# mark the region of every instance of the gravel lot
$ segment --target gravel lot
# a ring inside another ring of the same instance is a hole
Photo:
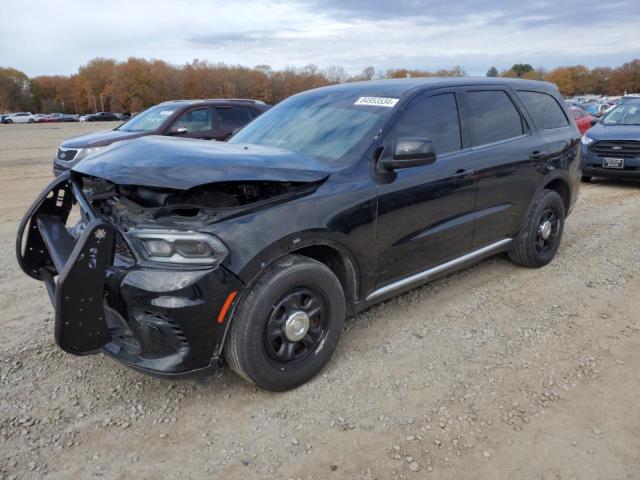
[[[640,248],[640,184],[597,181],[582,187],[579,204],[567,222],[565,236],[556,261],[542,270],[528,270],[515,266],[502,256],[379,305],[349,321],[333,359],[322,375],[295,391],[277,395],[257,390],[226,369],[206,380],[175,382],[142,376],[100,355],[80,358],[64,354],[54,345],[52,310],[43,285],[20,273],[14,257],[15,230],[24,210],[51,177],[51,159],[61,139],[115,125],[91,124],[0,125],[0,280],[0,325],[2,329],[0,372],[0,478],[243,478],[384,479],[397,478],[640,479]]]

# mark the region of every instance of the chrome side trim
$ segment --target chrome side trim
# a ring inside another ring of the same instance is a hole
[[[506,238],[496,242],[439,265],[397,281],[380,288],[374,291],[366,297],[366,300],[370,300],[411,284],[427,280],[431,276],[453,268],[459,265],[484,255],[507,245],[514,240],[511,238]]]

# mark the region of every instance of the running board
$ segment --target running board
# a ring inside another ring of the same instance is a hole
[[[513,238],[506,238],[476,250],[437,266],[410,276],[387,285],[376,290],[367,296],[367,301],[383,296],[389,293],[415,283],[424,282],[430,277],[463,264],[469,262],[498,250],[512,242]]]

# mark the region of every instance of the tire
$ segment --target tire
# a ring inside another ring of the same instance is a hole
[[[589,176],[582,175],[580,179],[582,183],[587,183],[591,182],[592,178],[593,177]]]
[[[308,381],[321,371],[333,354],[344,326],[346,311],[344,292],[339,280],[327,266],[310,258],[298,255],[287,255],[267,270],[241,299],[234,313],[224,349],[225,358],[230,367],[238,374],[261,388],[272,391],[284,391],[298,387]],[[288,337],[284,326],[297,324],[291,322],[296,315],[305,316],[307,311],[308,329],[305,334],[303,329],[296,332],[304,337],[297,341]]]
[[[557,192],[545,189],[540,194],[531,208],[521,231],[508,255],[513,262],[524,267],[539,268],[546,265],[554,258],[562,238],[566,213],[563,201]],[[546,220],[550,223],[550,230],[547,230]],[[548,237],[544,238],[546,233]]]

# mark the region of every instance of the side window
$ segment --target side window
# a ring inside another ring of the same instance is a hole
[[[553,96],[545,93],[529,91],[518,91],[518,94],[522,100],[526,108],[534,118],[536,123],[542,128],[547,129],[551,129],[564,127],[569,124],[567,119],[561,107]]]
[[[524,121],[510,98],[505,91],[500,90],[469,91],[465,93],[468,122],[471,130],[471,137],[473,146],[483,145],[520,136],[526,132]]]
[[[188,133],[207,131],[212,131],[211,118],[211,113],[209,108],[199,108],[201,109],[190,110],[181,115],[174,123],[172,127],[173,130],[181,128],[186,128]]]
[[[221,130],[228,131],[232,131],[245,125],[251,121],[253,117],[247,108],[241,107],[234,107],[230,108],[216,108],[219,120],[219,126]]]
[[[434,147],[437,154],[441,154],[461,149],[461,131],[456,96],[452,93],[418,98],[411,103],[405,110],[392,128],[391,138],[393,142],[403,138],[417,137],[430,139],[434,143]]]

